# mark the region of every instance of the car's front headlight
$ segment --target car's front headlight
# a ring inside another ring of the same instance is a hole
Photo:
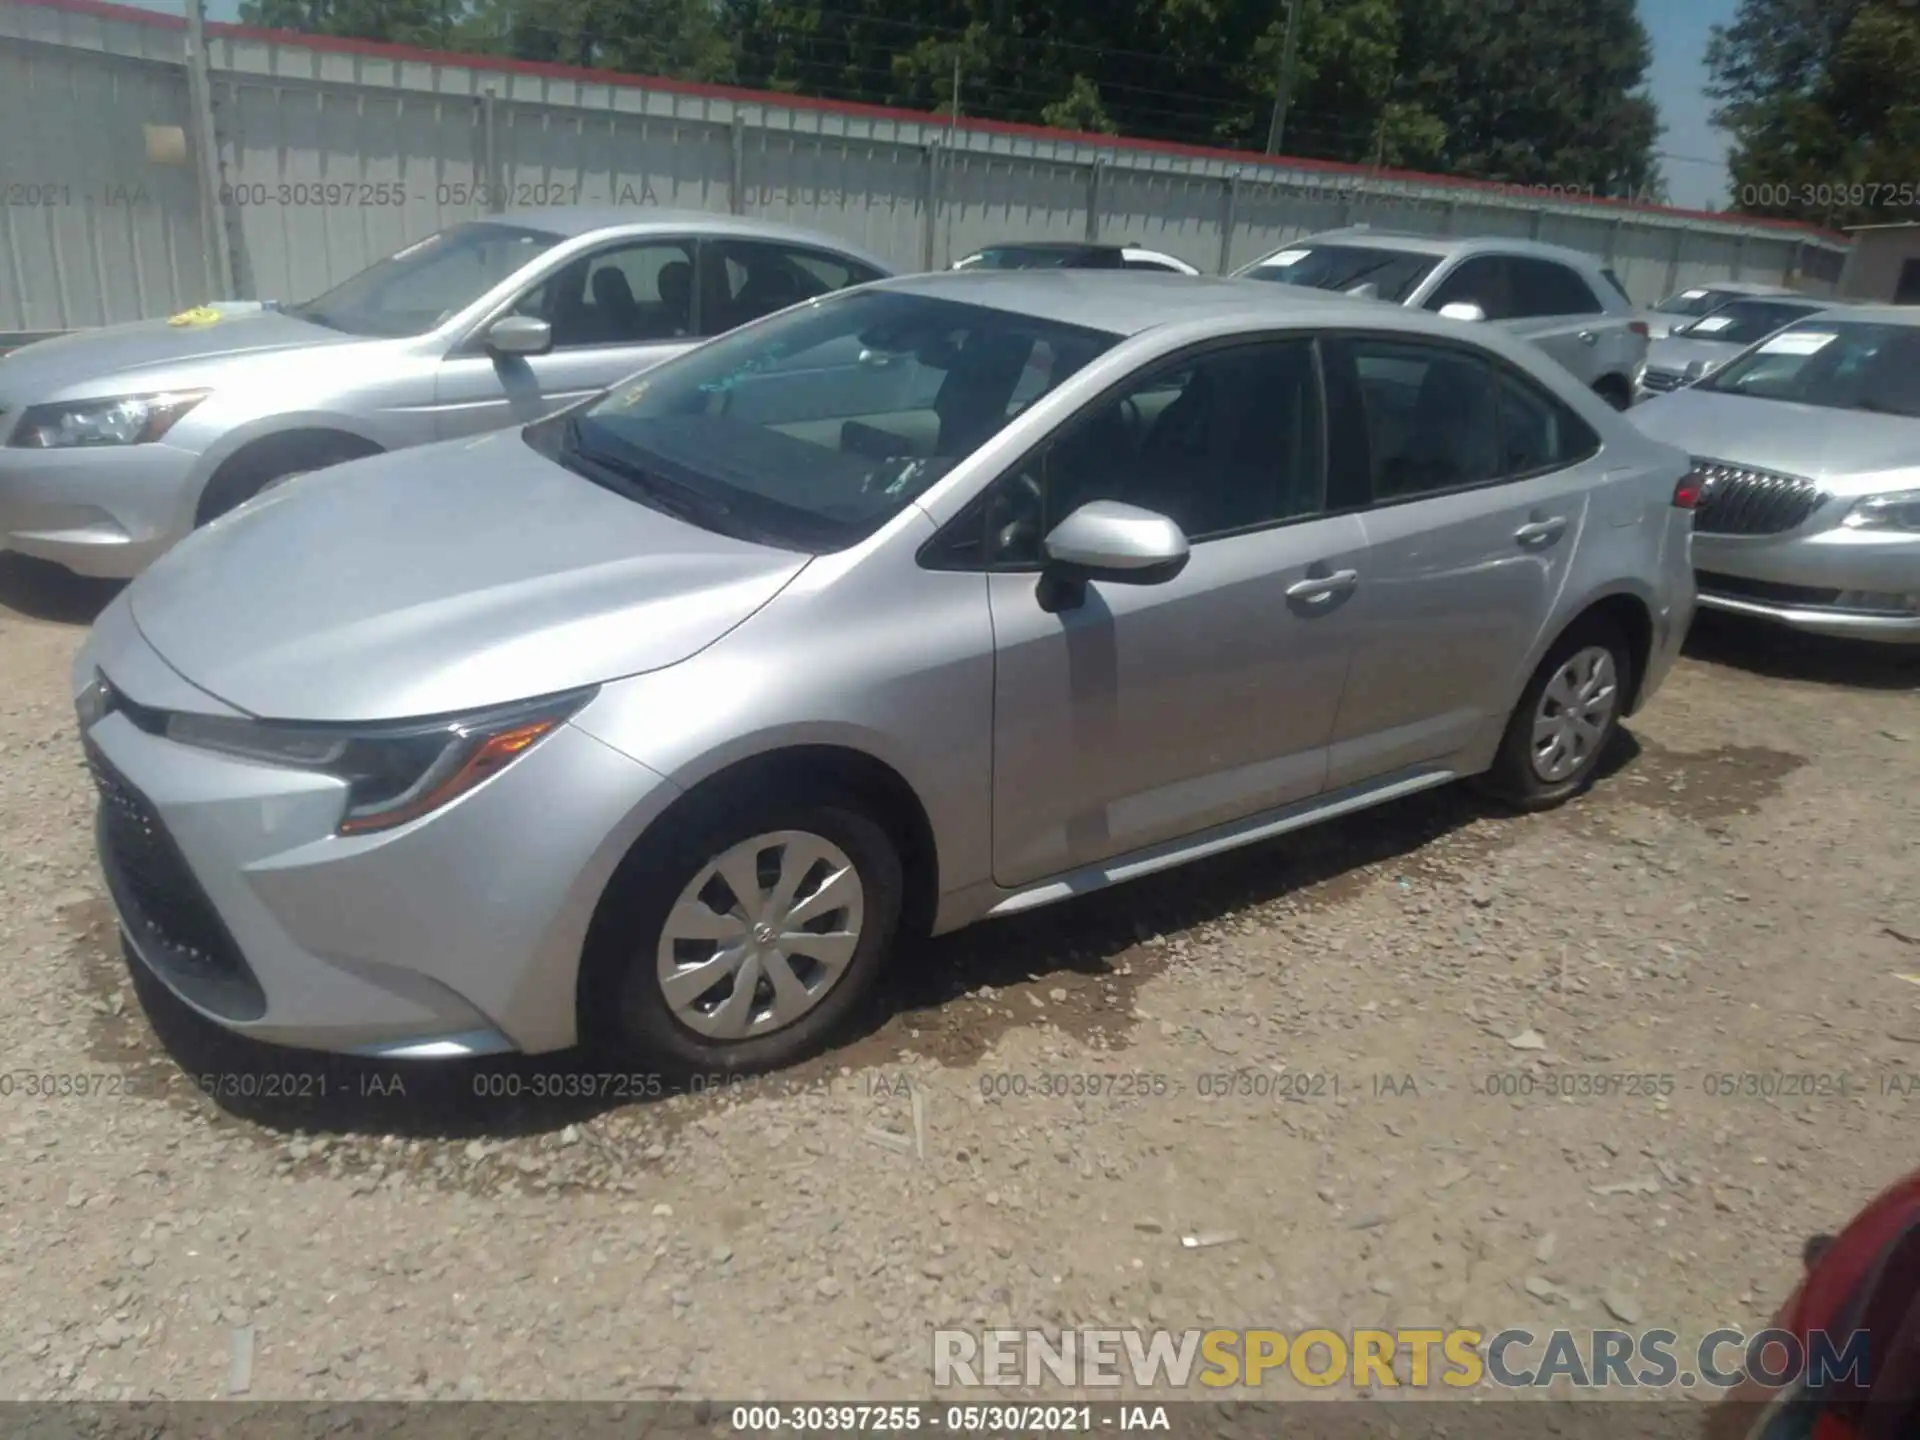
[[[176,742],[257,761],[328,774],[348,782],[348,802],[337,830],[346,836],[394,828],[436,810],[498,773],[577,712],[595,692],[591,688],[473,714],[393,726],[311,725],[176,713],[167,717],[163,733]]]
[[[1920,489],[1872,496],[1857,501],[1841,523],[1850,529],[1920,532]]]
[[[123,396],[31,406],[24,411],[8,442],[18,448],[58,448],[146,444],[157,441],[210,393],[204,389]]]

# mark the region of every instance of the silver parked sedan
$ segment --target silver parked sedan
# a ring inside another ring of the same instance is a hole
[[[99,856],[136,962],[220,1023],[277,1041],[398,1057],[554,1049],[585,1036],[644,1066],[706,1070],[782,1064],[827,1041],[871,987],[902,932],[938,932],[1062,899],[1458,778],[1478,775],[1522,807],[1558,803],[1586,786],[1616,725],[1662,683],[1692,612],[1685,455],[1645,439],[1535,350],[1492,331],[1242,281],[1079,271],[942,273],[880,283],[801,305],[721,338],[547,421],[303,476],[204,528],[138,579],[102,615],[73,672],[85,746],[100,787]]]
[[[1641,401],[1655,394],[1667,393],[1701,378],[1765,338],[1792,323],[1832,307],[1832,302],[1810,299],[1747,298],[1732,301],[1698,318],[1676,325],[1665,338],[1653,340],[1637,397]]]
[[[1802,320],[1766,339],[1697,383],[1634,408],[1632,419],[1649,436],[1685,448],[1697,457],[1702,485],[1693,549],[1702,606],[1773,620],[1810,633],[1920,643],[1920,314],[1909,308],[1851,307]]]
[[[723,331],[793,303],[886,274],[882,262],[828,238],[776,225],[699,213],[571,209],[524,212],[455,226],[413,244],[313,300],[283,309],[251,302],[204,307],[164,320],[105,328],[28,345],[0,359],[0,545],[85,574],[124,577],[136,573],[185,534],[285,477],[350,459],[534,419]]]

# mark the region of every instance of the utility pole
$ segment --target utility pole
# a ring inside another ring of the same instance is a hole
[[[952,85],[949,124],[950,131],[956,126],[960,111],[960,98],[962,63],[960,47],[956,46],[953,53]]]
[[[1276,92],[1266,149],[1268,155],[1280,154],[1284,131],[1285,118],[1289,103],[1302,0],[1289,0],[1289,5],[1279,70],[1276,79]]]
[[[221,199],[218,142],[215,131],[205,33],[205,0],[187,0],[185,56],[203,239],[214,263],[210,277],[221,299],[234,299],[235,276],[226,230],[225,207]]]

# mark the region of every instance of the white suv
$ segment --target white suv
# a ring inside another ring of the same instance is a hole
[[[1541,346],[1614,407],[1623,410],[1631,403],[1647,359],[1649,329],[1611,272],[1580,251],[1519,240],[1411,235],[1357,228],[1302,238],[1236,272],[1241,277],[1343,292],[1474,321],[1492,321]]]

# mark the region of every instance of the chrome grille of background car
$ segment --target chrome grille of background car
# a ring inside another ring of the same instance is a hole
[[[1650,368],[1644,371],[1641,384],[1649,391],[1668,392],[1678,388],[1685,383],[1685,377],[1680,373]]]
[[[1739,535],[1779,534],[1791,530],[1806,520],[1823,497],[1813,481],[1716,460],[1696,458],[1694,467],[1703,480],[1703,494],[1693,516],[1695,533]]]

